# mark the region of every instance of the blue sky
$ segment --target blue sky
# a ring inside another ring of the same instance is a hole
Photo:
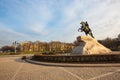
[[[81,35],[85,35],[84,33],[78,32],[77,33],[77,29],[82,25],[79,24],[81,20],[82,21],[88,21],[90,28],[91,28],[96,39],[103,39],[107,37],[111,37],[112,38],[117,37],[118,34],[120,34],[120,0],[0,0],[0,33],[1,31],[0,38],[0,46],[7,45],[5,44],[10,44],[14,41],[22,42],[26,40],[31,41],[37,41],[35,40],[44,41],[56,41],[69,42],[73,42],[76,38],[77,36]]]

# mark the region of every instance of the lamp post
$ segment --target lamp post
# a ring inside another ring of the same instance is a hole
[[[18,43],[17,42],[16,40],[14,43],[13,41],[14,50],[15,48],[15,54],[16,52],[16,48]]]

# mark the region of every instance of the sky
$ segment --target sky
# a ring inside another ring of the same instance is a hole
[[[17,42],[30,41],[36,41],[38,40],[42,42],[58,41],[65,42],[73,42],[75,41],[77,36],[82,36],[86,34],[83,32],[78,32],[78,28],[80,28],[80,22],[83,21],[87,21],[89,25],[92,30],[94,37],[98,40],[104,39],[107,37],[113,38],[117,37],[118,34],[120,34],[120,0],[0,0],[0,46],[13,44],[12,43],[12,42],[17,41]]]

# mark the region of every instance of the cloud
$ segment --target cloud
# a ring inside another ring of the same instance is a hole
[[[120,13],[118,7],[119,7],[119,3],[117,2],[115,2],[111,4],[111,1],[105,1],[97,0],[99,1],[94,0],[90,1],[75,0],[66,5],[62,5],[62,6],[60,9],[58,6],[58,10],[60,10],[60,13],[58,14],[62,15],[59,19],[57,23],[56,25],[56,27],[49,29],[50,34],[48,35],[49,37],[49,39],[55,40],[68,41],[72,42],[75,38],[76,36],[80,35],[84,35],[84,33],[78,33],[77,30],[78,29],[80,25],[79,22],[83,20],[88,21],[88,22],[90,25],[91,29],[92,29],[96,39],[102,39],[108,37],[114,37],[120,33],[118,33],[119,31],[118,27],[119,25],[119,13]],[[118,22],[118,23],[115,24],[116,21]],[[116,18],[116,19],[115,21],[114,19]],[[58,16],[60,15],[56,15]],[[114,34],[111,34],[112,33]]]
[[[48,35],[48,29],[47,31],[46,26],[39,23],[34,23],[36,24],[33,24],[29,26],[29,31],[30,29],[31,33],[33,33],[40,36],[44,36]]]
[[[21,33],[18,32],[14,30],[7,27],[9,25],[6,25],[0,22],[0,28],[1,26],[0,33],[1,31],[0,38],[0,47],[6,45],[10,45],[15,41],[20,42],[25,40],[26,39],[27,40],[28,39],[32,40],[29,35]]]
[[[77,29],[82,25],[79,24],[81,20],[82,21],[88,21],[90,28],[91,28],[96,39],[102,39],[108,37],[116,37],[116,35],[118,35],[120,31],[119,27],[120,25],[120,11],[119,9],[120,5],[120,1],[118,0],[71,0],[54,0],[50,1],[42,0],[10,0],[12,1],[5,0],[1,0],[0,3],[0,10],[1,8],[0,15],[0,26],[1,30],[0,31],[5,34],[0,34],[0,39],[3,41],[1,42],[10,43],[9,39],[10,40],[19,40],[24,41],[25,39],[35,41],[33,40],[47,41],[56,40],[68,42],[73,42],[77,36],[81,35],[85,35],[84,33],[78,32],[77,33]]]
[[[112,3],[111,4],[112,0],[110,0],[102,2],[100,1],[96,4],[97,6],[91,9],[90,12],[94,12],[92,13],[87,12],[85,16],[83,17],[86,17],[93,27],[93,29],[95,33],[96,38],[98,39],[102,39],[108,37],[117,37],[114,35],[118,35],[119,33],[120,32],[118,27],[120,26],[118,25],[120,20],[119,21],[120,16],[119,14],[120,12],[118,7],[120,7],[120,3],[116,2]]]
[[[65,27],[69,27],[66,30],[67,33],[71,35],[71,39],[72,38],[73,38],[72,36],[76,34],[75,33],[75,31],[74,31],[72,35],[71,33],[74,29],[75,30],[75,27],[74,26],[70,26],[70,25],[77,24],[78,27],[79,21],[85,20],[86,22],[87,20],[90,25],[91,29],[92,29],[96,39],[102,39],[108,37],[116,37],[116,35],[118,35],[120,31],[118,27],[119,27],[120,16],[119,13],[120,13],[119,9],[120,5],[119,1],[117,2],[112,2],[112,0],[100,1],[102,0],[83,1],[76,0],[74,1],[69,5],[65,8],[63,13],[66,15],[64,16],[66,21],[64,21],[68,23],[69,24]],[[67,31],[68,29],[69,31]],[[70,30],[71,32],[69,32]],[[70,28],[71,27],[73,28]]]

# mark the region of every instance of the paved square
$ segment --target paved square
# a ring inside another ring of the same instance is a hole
[[[120,80],[120,66],[112,66],[114,67],[107,66],[109,67],[105,66],[87,66],[81,67],[83,66],[79,67],[63,67],[47,66],[39,65],[28,63],[24,61],[20,60],[20,57],[0,57],[0,80]],[[94,65],[93,63],[92,65]]]

